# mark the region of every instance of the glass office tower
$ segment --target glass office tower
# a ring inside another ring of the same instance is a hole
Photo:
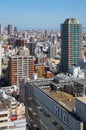
[[[78,60],[82,57],[82,26],[77,19],[73,18],[69,19],[66,19],[64,23],[62,24],[61,25],[61,69],[63,72],[67,72],[69,67],[75,65],[77,65]]]

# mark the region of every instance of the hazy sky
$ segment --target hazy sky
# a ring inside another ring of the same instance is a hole
[[[9,24],[7,23],[14,25],[12,26],[16,26],[20,28],[54,28],[58,28],[60,27],[60,23],[63,23],[66,18],[74,18],[74,17],[78,19],[83,25],[84,26],[86,26],[86,0],[0,0],[0,22],[3,26],[7,26]]]

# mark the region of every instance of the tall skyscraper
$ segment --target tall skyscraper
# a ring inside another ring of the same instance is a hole
[[[12,29],[12,25],[8,24],[8,35],[12,35],[13,31]]]
[[[34,61],[33,57],[29,57],[28,55],[28,57],[24,56],[12,56],[11,58],[10,56],[8,68],[9,74],[9,84],[12,85],[19,85],[19,81],[22,77],[23,78],[27,77],[31,79],[32,77],[33,79],[34,69]]]
[[[14,27],[14,33],[17,33],[17,27]]]
[[[78,60],[82,57],[82,26],[77,19],[73,18],[69,18],[71,19],[66,19],[64,23],[62,24],[61,25],[61,70],[64,72],[68,71],[68,69],[70,66],[77,65]]]

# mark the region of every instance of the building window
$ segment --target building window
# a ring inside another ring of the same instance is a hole
[[[36,128],[36,130],[41,130],[38,128]]]

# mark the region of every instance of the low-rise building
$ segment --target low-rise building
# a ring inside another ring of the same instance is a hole
[[[42,64],[35,64],[35,70],[36,72],[38,77],[45,77],[45,66]]]
[[[0,89],[0,98],[1,102],[3,105],[4,107],[5,105],[9,112],[9,118],[11,121],[19,119],[25,118],[25,106],[23,102],[23,100],[20,100],[22,102],[18,102],[13,96],[12,98],[12,94],[14,91],[15,90],[19,88],[16,86],[11,86],[9,87],[5,87]],[[22,96],[20,96],[20,99],[21,99]]]
[[[6,106],[0,102],[0,130],[9,130],[9,111],[7,107],[8,106]]]
[[[16,112],[18,119],[20,119],[25,118],[25,105],[23,103],[19,103],[18,101],[17,105]]]

